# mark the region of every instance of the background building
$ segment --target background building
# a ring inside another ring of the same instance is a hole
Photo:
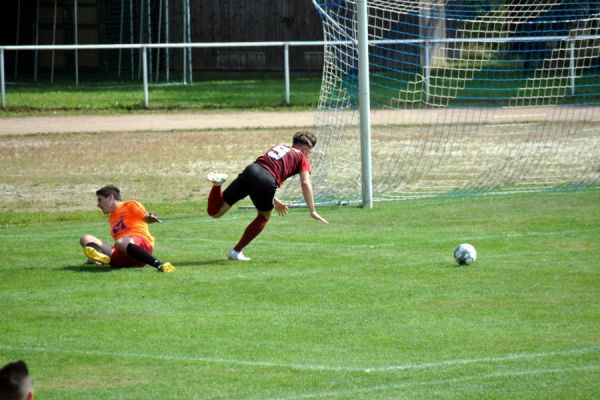
[[[323,40],[320,18],[309,0],[270,1],[265,0],[15,0],[4,3],[0,21],[0,44],[11,45],[154,43],[280,41],[302,41]],[[76,67],[83,73],[110,75],[117,73],[120,78],[138,74],[141,57],[139,50],[102,50],[58,51],[9,51],[6,55],[7,77],[14,70],[15,76],[28,76],[47,73],[51,70],[59,74],[71,74]],[[171,74],[181,74],[183,64],[189,65],[189,58],[195,73],[205,71],[281,71],[283,64],[282,48],[231,48],[193,49],[191,55],[180,49],[155,49],[148,55],[154,78],[165,79],[167,65]],[[323,58],[322,47],[292,47],[290,51],[291,69],[299,71],[321,71]]]

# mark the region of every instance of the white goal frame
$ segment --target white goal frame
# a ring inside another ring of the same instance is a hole
[[[428,101],[430,97],[431,77],[430,72],[435,66],[430,65],[430,58],[435,48],[441,45],[462,44],[499,44],[563,42],[560,47],[566,49],[568,83],[570,94],[575,95],[578,69],[576,51],[576,42],[581,41],[600,41],[600,34],[584,34],[585,32],[571,32],[567,35],[543,36],[535,36],[473,37],[447,38],[441,37],[418,39],[369,39],[369,13],[367,0],[356,0],[349,9],[350,14],[340,14],[344,24],[338,24],[334,16],[329,14],[327,6],[323,7],[318,0],[312,0],[313,4],[319,12],[325,24],[331,25],[333,31],[339,32],[341,37],[349,40],[330,42],[354,48],[358,83],[357,94],[359,119],[358,123],[360,138],[360,176],[362,207],[371,208],[373,204],[373,190],[371,136],[371,108],[369,47],[381,44],[419,45],[423,48],[424,54],[422,67],[423,71],[423,95]],[[327,125],[331,123],[328,119],[323,129],[328,132],[334,129]],[[343,68],[349,65],[342,57],[340,62]],[[341,117],[346,125],[351,117]],[[330,113],[336,110],[327,108]],[[332,4],[333,8],[341,6]]]

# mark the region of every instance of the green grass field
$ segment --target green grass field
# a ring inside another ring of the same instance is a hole
[[[223,259],[255,212],[235,209],[218,221],[208,218],[200,206],[152,204],[165,223],[153,226],[159,258],[173,262],[178,271],[161,275],[150,268],[118,270],[85,265],[77,238],[87,232],[108,239],[108,224],[100,212],[0,214],[0,306],[1,324],[0,363],[21,358],[29,363],[39,399],[435,399],[595,399],[600,389],[600,189],[576,191],[444,198],[377,204],[373,210],[348,207],[319,209],[330,225],[319,224],[309,219],[306,210],[294,209],[287,218],[274,216],[264,233],[244,251],[254,259],[246,264]],[[479,251],[479,260],[470,267],[456,267],[451,250],[460,242],[471,242]]]
[[[184,85],[179,82],[168,84],[149,84],[149,110],[165,111],[216,109],[303,109],[314,108],[318,102],[321,80],[320,76],[295,74],[290,79],[290,105],[285,104],[284,78],[282,74],[255,74],[249,73],[236,75],[217,75],[197,76],[192,85]],[[32,113],[123,113],[138,110],[144,110],[144,96],[142,82],[82,81],[78,87],[71,81],[62,81],[55,84],[43,83],[22,83],[8,85],[6,89],[7,110],[0,110],[0,116],[11,116]]]
[[[84,79],[76,87],[72,77],[63,77],[52,85],[45,78],[37,83],[24,81],[9,84],[6,88],[7,108],[0,111],[0,117],[33,114],[75,114],[79,113],[112,114],[146,111],[172,111],[234,109],[268,109],[277,110],[314,109],[319,102],[321,75],[293,72],[290,79],[290,105],[286,104],[283,73],[212,73],[196,74],[193,84],[186,85],[174,80],[169,83],[149,83],[149,108],[144,108],[143,82],[119,81],[108,78],[96,77]],[[459,85],[454,78],[446,78],[452,74],[443,68],[433,70],[432,76],[435,82],[432,88],[430,101],[434,104],[448,104],[458,107],[509,106],[513,96],[537,96],[536,87],[526,87],[529,75],[513,73],[510,80],[503,79],[503,69],[497,70],[492,66],[477,73],[477,79],[470,79]],[[391,99],[412,104],[416,90],[422,90],[422,75],[415,72],[406,72],[399,77],[383,73],[373,74],[371,88],[372,108],[389,108]],[[559,104],[586,103],[598,103],[599,76],[592,71],[579,77],[577,81],[577,97],[567,96],[567,89],[562,78],[554,77],[546,80],[546,85],[557,88],[561,96]],[[357,105],[357,98],[352,101]]]

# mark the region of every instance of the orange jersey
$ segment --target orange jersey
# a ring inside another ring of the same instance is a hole
[[[155,241],[149,230],[148,225],[144,220],[144,217],[147,213],[145,207],[140,203],[134,200],[122,202],[109,216],[109,222],[111,226],[111,235],[115,240],[115,241],[124,236],[140,236],[146,238],[153,246]]]

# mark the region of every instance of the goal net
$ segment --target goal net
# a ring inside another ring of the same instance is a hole
[[[518,191],[581,185],[598,185],[600,178],[600,6],[597,1],[437,0],[367,0],[370,75],[372,184],[374,200],[395,199],[477,191]],[[312,156],[314,189],[319,202],[358,201],[361,196],[361,169],[358,94],[357,0],[312,0],[322,19],[326,45],[320,100],[314,128],[319,142]],[[283,191],[291,198],[301,198],[297,184],[289,184]]]

